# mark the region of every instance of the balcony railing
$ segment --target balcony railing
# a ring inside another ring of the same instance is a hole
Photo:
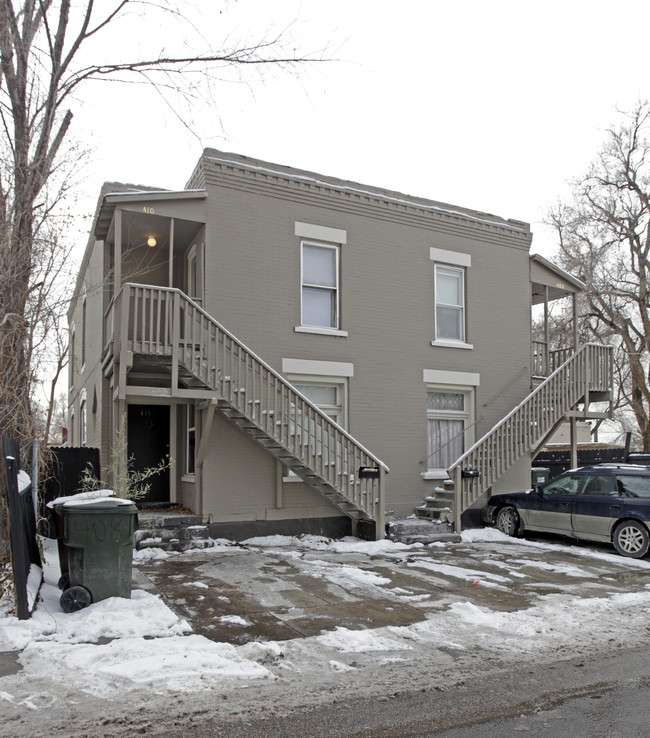
[[[574,351],[574,348],[550,349],[546,342],[533,340],[532,343],[532,351],[531,364],[533,377],[548,377],[571,356]]]

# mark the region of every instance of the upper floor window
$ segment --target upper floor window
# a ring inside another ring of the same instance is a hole
[[[302,283],[301,306],[301,325],[335,329],[339,329],[339,252],[338,247],[306,241],[302,241]]]
[[[465,302],[464,269],[450,266],[435,264],[435,314],[436,340],[465,342]]]
[[[79,428],[80,442],[81,446],[86,446],[87,438],[87,429],[86,406],[86,402],[87,401],[83,400],[80,405],[79,422]]]
[[[70,327],[69,357],[69,386],[72,387],[76,379],[75,375],[76,365],[75,357],[76,345],[76,335],[74,322]]]
[[[82,303],[82,325],[81,329],[82,333],[81,338],[81,364],[82,368],[85,367],[86,361],[86,349],[87,327],[87,300],[85,294]]]

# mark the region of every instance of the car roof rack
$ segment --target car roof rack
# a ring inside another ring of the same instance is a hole
[[[603,468],[622,469],[644,471],[650,471],[650,466],[646,465],[612,462],[604,462],[592,468]]]

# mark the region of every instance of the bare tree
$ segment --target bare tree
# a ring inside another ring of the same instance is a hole
[[[650,263],[648,259],[650,246],[650,103],[641,101],[632,112],[624,114],[621,123],[608,131],[606,141],[585,177],[573,182],[572,200],[559,204],[550,214],[550,224],[555,228],[559,241],[559,260],[566,269],[579,276],[587,285],[582,314],[583,328],[594,340],[617,345],[615,378],[618,392],[619,417],[627,429],[634,430],[643,451],[650,451]],[[629,427],[630,416],[634,419],[635,429]]]
[[[183,13],[179,0],[85,0],[79,4],[66,0],[0,0],[0,431],[27,443],[34,432],[32,401],[35,378],[35,347],[49,334],[39,322],[47,311],[38,313],[47,304],[52,308],[50,287],[54,274],[39,268],[48,261],[48,244],[53,245],[48,227],[65,193],[68,178],[63,170],[72,160],[65,154],[73,122],[73,108],[83,87],[93,79],[118,81],[135,80],[154,85],[159,91],[187,91],[188,96],[196,92],[197,79],[217,82],[224,67],[245,69],[269,65],[293,68],[300,63],[321,58],[297,54],[284,34],[251,42],[233,43],[215,50]],[[164,14],[174,16],[173,38],[164,39],[161,33],[147,35],[148,40],[161,38],[158,51],[137,50],[129,57],[133,45],[110,42],[114,29],[124,29],[146,13],[148,28],[164,28]],[[180,37],[187,41],[177,52],[168,51]],[[0,542],[7,539],[0,519]]]

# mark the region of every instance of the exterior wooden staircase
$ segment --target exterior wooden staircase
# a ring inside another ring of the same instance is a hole
[[[263,361],[187,296],[178,290],[129,283],[122,287],[107,313],[106,335],[113,338],[107,354],[119,355],[120,388],[126,386],[126,375],[137,359],[165,364],[171,374],[171,392],[192,399],[201,399],[293,472],[341,512],[351,518],[355,529],[359,521],[373,522],[376,539],[384,538],[385,483],[386,465],[293,387],[290,383]]]
[[[451,523],[457,533],[461,530],[461,514],[490,489],[492,485],[528,452],[534,458],[563,421],[572,415],[581,419],[611,417],[612,375],[613,371],[612,347],[594,344],[586,344],[574,352],[564,352],[565,360],[514,409],[461,456],[448,470],[449,478],[437,494],[432,495],[416,511],[417,517]],[[609,402],[609,409],[603,412],[591,409],[591,403]],[[450,493],[453,488],[453,503]]]

